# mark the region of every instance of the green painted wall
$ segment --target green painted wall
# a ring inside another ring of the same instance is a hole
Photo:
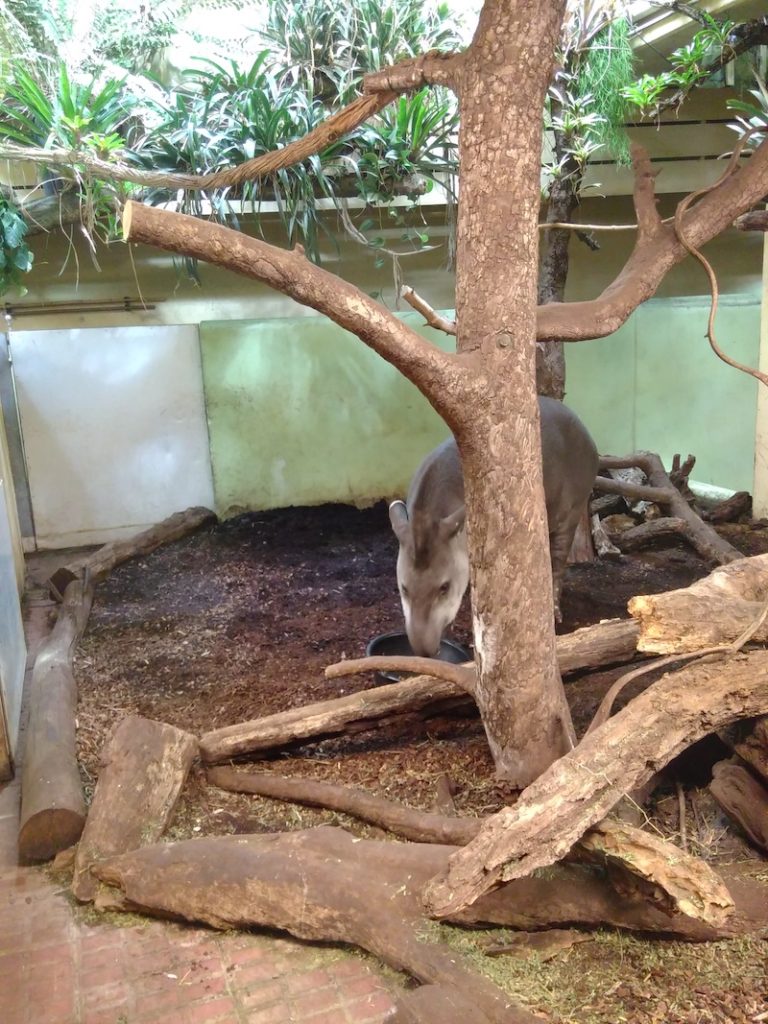
[[[567,401],[587,423],[601,452],[620,455],[640,448],[659,452],[667,466],[675,453],[696,455],[694,480],[734,489],[753,490],[757,381],[722,362],[712,352],[705,336],[709,305],[708,299],[694,297],[651,300],[639,308],[621,330],[609,338],[567,346]],[[758,297],[722,296],[714,332],[726,354],[750,366],[758,366],[760,305]]]
[[[414,387],[360,341],[322,317],[252,321],[216,321],[200,324],[204,382],[217,510],[224,516],[245,508],[259,509],[336,501],[358,503],[403,494],[419,460],[447,434],[443,423]],[[641,448],[658,451],[667,464],[675,452],[696,454],[695,480],[735,489],[752,490],[756,396],[756,382],[715,359],[704,336],[709,305],[703,297],[654,299],[637,310],[621,330],[609,338],[567,347],[568,403],[582,416],[603,453],[622,454]],[[760,307],[757,299],[723,296],[717,326],[722,345],[733,357],[754,366],[758,359]],[[454,340],[420,325],[420,317],[411,313],[402,318],[446,350]]]
[[[413,385],[360,341],[321,316],[312,318],[202,323],[200,329],[204,383],[217,511],[225,516],[243,508],[259,509],[335,501],[361,504],[385,496],[402,495],[421,457],[447,435],[446,427]],[[401,317],[437,344],[452,350],[453,339],[418,324],[421,318],[412,312]]]

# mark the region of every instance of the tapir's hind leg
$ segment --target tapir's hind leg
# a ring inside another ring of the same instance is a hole
[[[558,624],[563,620],[560,608],[560,599],[563,579],[568,558],[576,529],[580,517],[580,513],[571,521],[566,522],[555,531],[549,534],[550,551],[553,581],[553,593],[555,612],[555,620]]]

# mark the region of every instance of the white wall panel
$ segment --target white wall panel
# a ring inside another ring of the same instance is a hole
[[[128,536],[184,508],[195,505],[212,507],[213,497],[197,328],[191,326],[131,327],[14,332],[10,340],[38,547],[51,548],[103,543]]]

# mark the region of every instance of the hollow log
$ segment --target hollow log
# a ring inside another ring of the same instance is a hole
[[[715,563],[724,564],[743,557],[741,553],[717,534],[715,530],[701,519],[673,484],[658,455],[650,452],[639,452],[624,458],[600,457],[600,469],[617,469],[636,466],[642,469],[648,480],[648,485],[626,484],[620,481],[598,477],[595,482],[595,490],[605,493],[618,493],[638,499],[654,502],[669,508],[671,517],[683,520],[684,526],[682,534],[702,557]]]
[[[77,686],[72,667],[74,648],[87,623],[93,596],[93,587],[74,580],[67,587],[54,628],[37,655],[32,673],[28,720],[22,762],[22,796],[18,847],[22,863],[49,861],[59,852],[78,841],[85,821],[85,804],[76,755],[76,724]]]
[[[440,702],[465,696],[464,688],[454,683],[425,676],[402,680],[397,683],[275,714],[256,720],[225,727],[204,734],[201,740],[201,755],[207,763],[214,764],[257,753],[263,753],[298,741],[339,734],[352,726],[367,725],[394,714],[427,708]],[[626,661],[634,655],[638,626],[633,620],[611,620],[557,637],[558,660],[563,674],[580,669]],[[345,663],[333,667],[340,674]]]
[[[623,822],[605,819],[584,835],[566,856],[568,861],[607,864],[643,880],[641,891],[670,914],[679,913],[715,926],[721,925],[733,908],[733,903],[721,880],[706,863],[686,854],[670,843]],[[484,819],[453,817],[416,810],[363,790],[310,779],[287,778],[272,774],[237,771],[227,766],[208,770],[209,783],[229,791],[251,793],[346,813],[415,842],[464,846],[477,835]],[[624,881],[622,888],[626,893],[632,884]]]
[[[119,722],[105,744],[102,756],[102,769],[77,851],[72,890],[79,901],[88,901],[94,898],[98,886],[90,868],[96,861],[157,842],[168,824],[198,748],[197,739],[190,734],[170,725],[130,715]]]
[[[441,848],[361,841],[336,828],[319,829],[263,836],[233,836],[205,838],[143,848],[94,865],[94,871],[102,881],[123,891],[127,907],[204,922],[216,928],[272,927],[282,929],[301,939],[350,942],[366,949],[397,970],[405,970],[422,983],[439,985],[462,994],[475,1005],[474,1021],[484,1024],[536,1024],[537,1018],[513,1004],[498,988],[463,965],[459,954],[442,944],[424,941],[422,917],[407,865],[421,861],[420,850]]]
[[[600,727],[587,735],[575,749],[557,761],[525,790],[514,807],[504,809],[488,819],[476,839],[452,856],[448,870],[432,881],[426,894],[429,913],[440,918],[450,915],[505,879],[516,878],[561,859],[589,828],[605,817],[623,795],[639,786],[690,744],[732,721],[768,712],[768,651],[759,651],[705,659],[661,678]]]
[[[211,510],[201,507],[193,507],[172,515],[161,522],[127,539],[111,542],[101,547],[88,556],[76,560],[56,570],[48,580],[49,592],[58,601],[71,581],[85,577],[86,571],[95,583],[103,581],[115,566],[134,557],[147,554],[164,544],[180,539],[216,517]]]
[[[768,595],[768,554],[738,560],[714,570],[710,575],[688,587],[655,595],[635,596],[628,603],[629,612],[641,627],[637,648],[648,653],[669,654],[694,652],[700,649],[733,642],[756,620]],[[768,623],[763,623],[752,638],[757,641],[768,639]]]
[[[754,844],[764,851],[768,851],[768,790],[743,766],[735,762],[723,761],[714,766],[712,782],[709,787],[713,797],[729,817],[735,822]]]

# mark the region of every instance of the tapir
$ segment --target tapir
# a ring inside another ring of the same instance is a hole
[[[406,502],[394,501],[389,508],[391,524],[399,542],[397,578],[409,641],[415,655],[436,656],[443,633],[456,617],[469,581],[469,564],[465,529],[464,486],[459,453],[454,438],[450,438],[427,455],[413,476]],[[539,396],[544,483],[556,618],[560,620],[559,600],[566,563],[576,528],[588,500],[598,469],[598,454],[590,434],[574,412],[555,399]]]

